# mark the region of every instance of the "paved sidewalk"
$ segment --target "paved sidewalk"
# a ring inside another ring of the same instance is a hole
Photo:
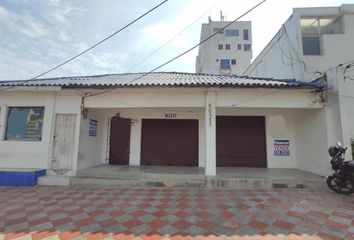
[[[259,191],[243,190],[214,190],[195,188],[138,188],[134,189],[120,188],[36,187],[32,188],[0,188],[0,239],[143,239],[349,239],[354,239],[354,196],[343,196],[333,193],[328,190],[263,190]]]

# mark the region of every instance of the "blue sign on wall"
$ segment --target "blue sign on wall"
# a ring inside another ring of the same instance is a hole
[[[89,136],[96,137],[97,135],[97,120],[91,119],[89,119]]]

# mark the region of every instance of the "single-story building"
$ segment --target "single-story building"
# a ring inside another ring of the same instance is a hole
[[[326,84],[318,82],[303,82],[294,80],[255,78],[172,72],[158,72],[158,73],[116,74],[109,75],[40,79],[29,81],[0,81],[0,168],[16,169],[35,168],[73,175],[80,169],[102,164],[140,166],[192,166],[205,168],[205,175],[214,176],[218,167],[291,168],[299,169],[323,175],[329,172],[327,149],[332,140],[338,137],[338,127],[329,128],[335,116],[327,111],[324,106],[326,90]]]

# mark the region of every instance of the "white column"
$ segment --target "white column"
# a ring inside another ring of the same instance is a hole
[[[216,174],[216,110],[216,93],[214,92],[207,92],[205,98],[205,144],[206,154],[205,174],[208,176],[215,176]]]
[[[8,110],[7,105],[0,105],[0,141],[4,140],[5,138],[6,126],[7,112]]]

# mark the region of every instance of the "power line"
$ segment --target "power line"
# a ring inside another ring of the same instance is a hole
[[[128,70],[127,72],[130,72],[138,66],[145,62],[148,59],[154,55],[154,54],[167,45],[171,42],[177,37],[185,31],[196,22],[201,18],[214,7],[218,3],[215,3],[208,9],[200,15],[200,16],[187,26],[181,31],[175,35],[161,46],[155,50],[138,63]]]
[[[70,62],[84,54],[94,48],[106,41],[112,37],[119,33],[147,15],[159,7],[167,2],[169,0],[165,0],[149,10],[123,27],[113,33],[97,43],[83,51],[77,54],[69,59],[50,69],[30,79],[22,81],[19,83],[22,84],[31,81],[35,80],[40,77],[64,65]],[[10,89],[15,87],[16,86],[11,86],[6,88],[0,89],[0,92],[3,91]]]
[[[249,13],[262,4],[268,0],[263,0],[248,10],[233,21],[232,21],[228,24],[205,39],[201,41],[197,44],[185,51],[173,58],[169,60],[155,68],[148,72],[141,75],[141,76],[134,79],[125,83],[125,84],[129,84],[138,80],[157,70],[170,63],[186,54],[195,49],[195,48],[209,40],[216,35],[221,31],[225,30],[228,27]],[[85,97],[90,97],[95,96],[109,92],[114,90],[116,88],[112,88],[105,91],[99,93],[93,94],[91,94]]]

